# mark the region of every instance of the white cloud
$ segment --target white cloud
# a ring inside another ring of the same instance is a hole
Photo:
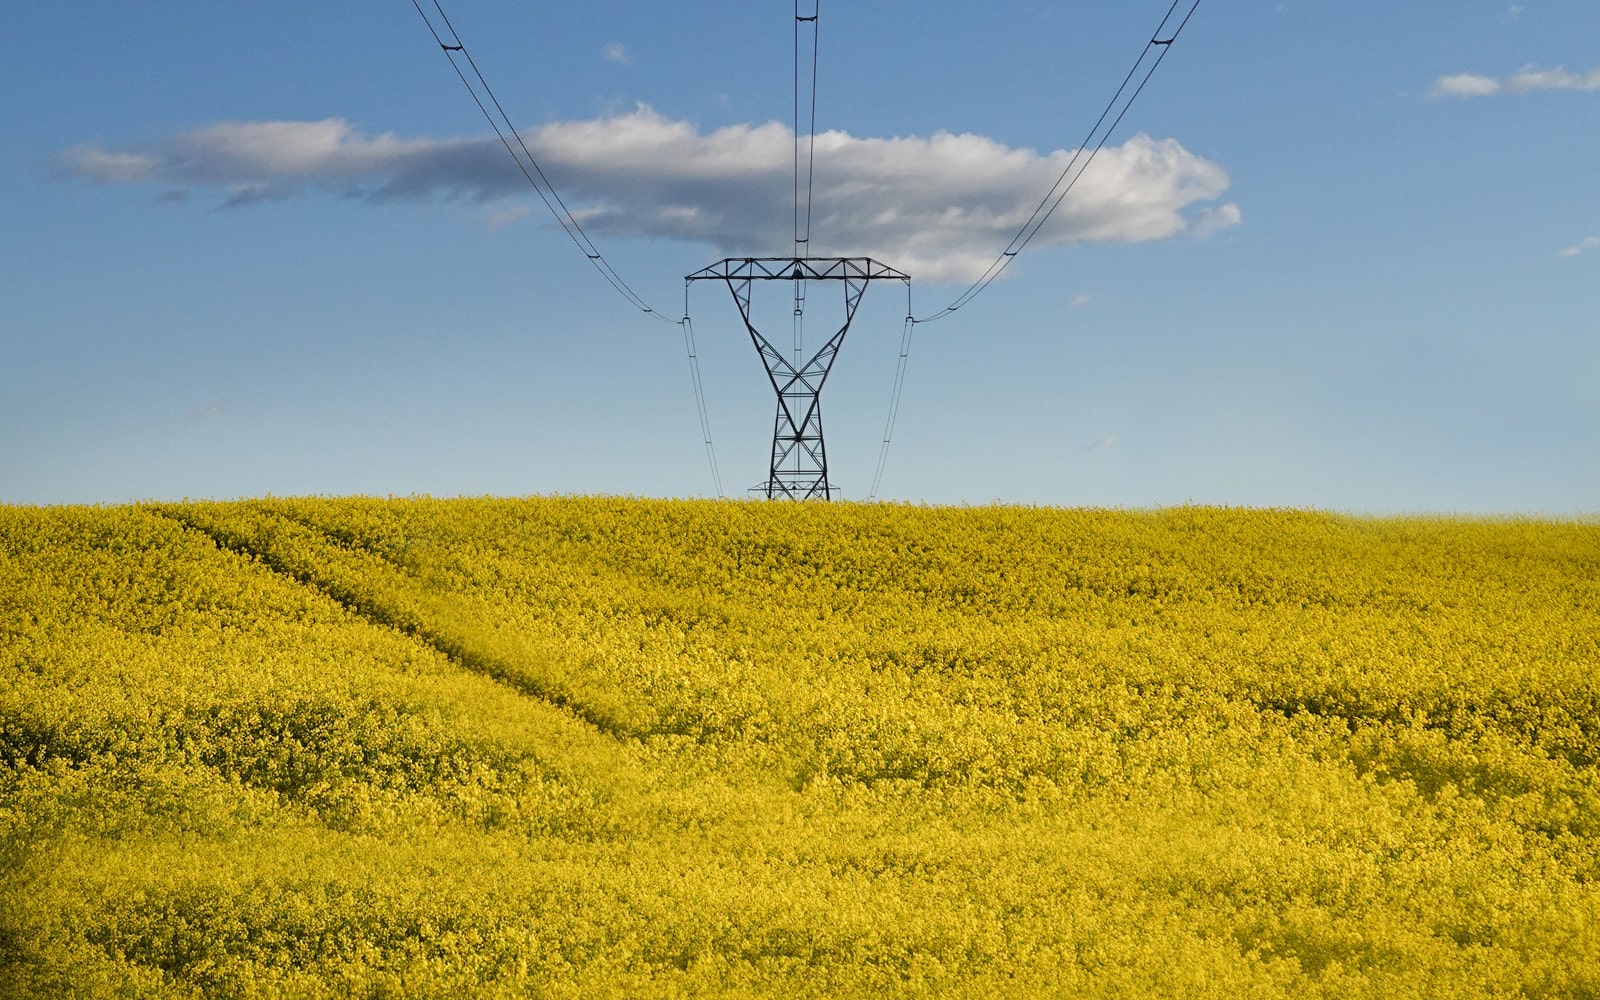
[[[1463,97],[1471,97],[1492,95],[1500,91],[1502,87],[1500,81],[1494,78],[1468,73],[1441,76],[1433,85],[1431,91],[1434,96]]]
[[[1593,249],[1600,249],[1600,236],[1588,236],[1576,244],[1563,249],[1559,252],[1559,256],[1572,257]]]
[[[208,420],[218,418],[226,412],[227,406],[225,399],[219,399],[207,402],[194,404],[190,407],[187,414],[190,419]]]
[[[1516,92],[1523,92],[1549,90],[1569,90],[1592,91],[1600,90],[1600,67],[1581,74],[1571,72],[1562,67],[1546,70],[1530,66],[1522,69],[1508,81],[1508,88]]]
[[[1242,220],[1242,211],[1237,204],[1230,202],[1214,208],[1202,208],[1195,215],[1192,230],[1194,235],[1202,238],[1220,230],[1240,224]]]
[[[1515,20],[1520,16],[1524,9],[1524,5],[1513,5],[1507,8],[1507,9],[1502,17],[1502,21],[1510,21]]]
[[[1505,79],[1469,73],[1441,76],[1432,84],[1431,92],[1434,96],[1449,97],[1477,97],[1495,95],[1503,92],[1518,93],[1557,90],[1600,91],[1600,67],[1584,73],[1576,73],[1561,67],[1542,69],[1530,64]]]
[[[1090,304],[1094,301],[1094,297],[1090,293],[1084,292],[1076,295],[1068,301],[1069,308],[1081,308]]]
[[[630,64],[630,57],[625,45],[613,42],[606,45],[603,50],[604,58],[608,61],[623,65]]]
[[[1111,434],[1100,438],[1090,443],[1079,448],[1080,452],[1090,452],[1108,449],[1114,446],[1118,439],[1116,434]]]
[[[729,256],[781,252],[791,240],[793,134],[781,123],[732,125],[708,133],[642,106],[631,113],[600,119],[551,123],[525,131],[524,138],[544,171],[591,235],[603,237],[666,237],[707,243]],[[969,280],[982,272],[1023,222],[1072,157],[1065,149],[1043,154],[970,133],[868,138],[831,130],[816,137],[813,252],[829,255],[871,254],[924,280]],[[169,189],[221,188],[230,207],[291,196],[318,189],[377,202],[456,197],[485,203],[534,197],[497,139],[400,138],[391,132],[368,137],[340,118],[321,121],[228,122],[197,129],[147,147],[115,149],[81,145],[57,157],[58,173],[109,183],[150,183]],[[1240,221],[1237,205],[1204,206],[1226,192],[1230,180],[1221,166],[1185,150],[1177,141],[1140,135],[1103,149],[1034,244],[1161,240],[1189,231],[1203,234]]]
[[[59,159],[60,163],[70,162],[70,173],[79,176],[89,177],[104,183],[122,183],[148,181],[161,164],[155,157],[136,153],[109,151],[90,146],[80,146],[66,151]]]

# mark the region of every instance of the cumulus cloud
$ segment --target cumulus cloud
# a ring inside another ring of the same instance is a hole
[[[1075,309],[1084,307],[1095,301],[1091,293],[1083,292],[1072,297],[1067,303],[1069,307]]]
[[[625,45],[618,43],[608,43],[603,50],[604,58],[608,61],[623,65],[629,64],[630,57]]]
[[[781,123],[731,125],[708,133],[642,106],[630,113],[601,119],[549,123],[526,131],[523,137],[546,174],[590,234],[598,237],[665,237],[708,243],[729,257],[782,252],[791,240],[794,135]],[[812,252],[829,255],[873,255],[924,280],[967,280],[979,274],[1017,230],[1072,157],[1069,151],[1036,152],[970,133],[874,138],[831,131],[817,135]],[[525,179],[495,137],[456,139],[364,134],[340,118],[317,121],[227,122],[196,129],[153,145],[124,148],[78,146],[57,156],[57,173],[112,184],[146,183],[178,190],[216,188],[231,208],[323,190],[376,203],[443,198],[489,203],[532,197]],[[1208,206],[1229,188],[1227,172],[1176,142],[1140,134],[1102,151],[1034,243],[1164,240],[1187,232],[1208,233],[1241,220],[1237,205]]]
[[[1462,73],[1438,77],[1432,86],[1431,94],[1441,97],[1479,97],[1507,93],[1525,93],[1556,90],[1600,91],[1600,67],[1584,73],[1573,72],[1561,67],[1542,69],[1534,65],[1530,65],[1503,79],[1471,73]]]
[[[1559,252],[1559,256],[1573,257],[1592,249],[1600,249],[1600,236],[1588,236],[1576,244],[1563,249]]]

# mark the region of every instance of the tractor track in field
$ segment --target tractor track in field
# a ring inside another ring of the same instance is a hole
[[[526,697],[540,701],[618,741],[643,739],[645,733],[511,667],[499,657],[485,655],[417,620],[416,616],[386,605],[335,581],[304,570],[264,547],[252,546],[245,539],[200,522],[164,505],[149,505],[143,509],[210,539],[219,549],[255,561],[276,574],[325,596],[369,624],[398,632],[412,641],[431,649],[462,670],[483,675],[514,690]],[[316,533],[328,544],[384,561],[398,572],[406,571],[382,556],[360,546],[352,546],[318,526],[273,511],[274,516]]]

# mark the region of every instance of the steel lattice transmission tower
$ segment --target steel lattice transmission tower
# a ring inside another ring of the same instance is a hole
[[[768,481],[753,489],[770,499],[832,499],[835,488],[829,480],[819,396],[870,282],[892,280],[910,284],[909,275],[867,257],[796,257],[729,258],[687,276],[685,281],[720,280],[728,286],[778,399]],[[757,281],[788,281],[795,285],[797,302],[803,301],[803,283],[813,281],[840,281],[844,290],[844,319],[837,331],[803,365],[798,355],[792,362],[753,324],[752,311],[753,283]]]

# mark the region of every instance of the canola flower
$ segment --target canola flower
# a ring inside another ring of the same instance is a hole
[[[1577,521],[1352,518],[1308,512],[1190,508],[1140,512],[589,499],[454,500],[360,498],[0,509],[0,996],[303,997],[1060,997],[1574,997],[1600,995],[1600,525]]]

